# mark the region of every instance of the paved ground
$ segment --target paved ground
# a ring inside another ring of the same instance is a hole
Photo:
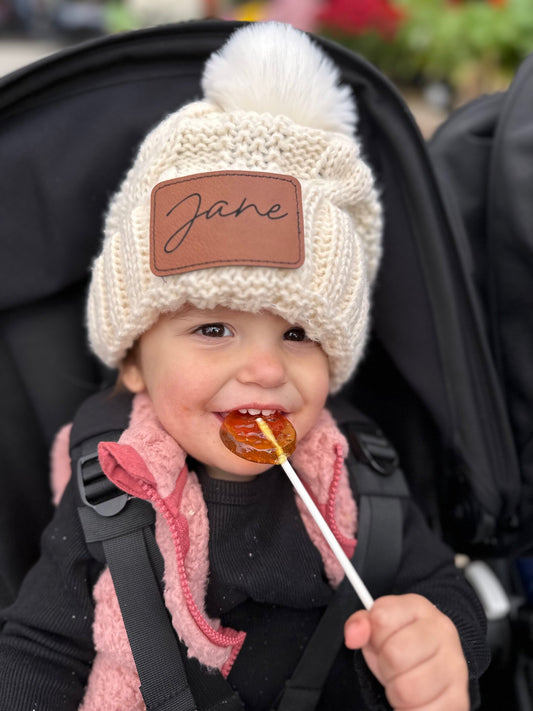
[[[448,112],[443,109],[438,108],[429,104],[420,93],[408,91],[404,96],[419,126],[421,131],[425,138],[429,138],[440,124],[446,119]]]
[[[51,40],[12,39],[0,38],[0,77],[25,65],[42,58],[53,52],[58,51],[61,47],[58,43]],[[444,112],[431,106],[419,94],[409,93],[406,98],[424,136],[429,137],[446,116]]]
[[[0,77],[23,66],[39,59],[59,49],[59,45],[55,42],[48,40],[6,39],[1,37],[0,42]]]

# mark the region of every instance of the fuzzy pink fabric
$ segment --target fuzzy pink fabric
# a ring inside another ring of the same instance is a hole
[[[347,556],[351,559],[356,547],[355,534],[357,526],[357,511],[344,461],[348,453],[348,445],[344,436],[340,433],[332,416],[327,410],[323,410],[316,425],[299,444],[291,458],[294,467],[301,477],[313,499]],[[336,588],[344,576],[344,570],[331,550],[320,530],[301,499],[297,495],[296,502],[311,540],[320,552],[323,559],[326,574],[331,585]]]
[[[68,424],[60,429],[55,438],[51,451],[50,461],[51,463],[51,478],[50,482],[51,486],[53,503],[57,505],[62,497],[64,490],[71,476],[71,466],[69,450],[69,442],[72,425]]]
[[[118,443],[101,443],[99,448],[100,462],[107,476],[118,486],[132,495],[151,501],[156,511],[156,538],[165,562],[165,601],[177,633],[187,646],[189,654],[210,668],[218,668],[227,676],[244,641],[245,633],[221,627],[220,620],[207,618],[204,605],[209,570],[208,549],[209,532],[207,512],[200,485],[195,474],[186,468],[184,450],[162,429],[145,394],[135,396],[129,427],[122,435]],[[137,711],[145,708],[138,688],[139,682],[110,574],[106,568],[94,588],[95,611],[94,638],[96,653],[81,711]],[[328,412],[324,411],[315,427],[298,446],[291,461],[347,554],[351,555],[355,547],[356,508],[343,462],[348,450],[347,443]],[[300,499],[296,498],[304,523],[312,540],[322,555],[327,576],[334,587],[342,580],[344,572]],[[54,495],[58,499],[65,483],[70,466],[68,454],[68,429],[64,428],[59,434],[52,454]]]
[[[218,668],[227,676],[244,640],[245,633],[223,628],[218,620],[207,619],[204,603],[208,574],[208,522],[206,509],[197,477],[185,467],[185,453],[159,424],[148,397],[141,393],[134,400],[129,428],[122,435],[118,443],[101,443],[99,449],[100,462],[105,473],[115,484],[132,495],[151,501],[156,510],[156,539],[165,562],[165,601],[177,633],[187,646],[189,654],[210,668]],[[105,570],[94,588],[95,607],[94,639],[98,663],[93,666],[81,711],[114,711],[144,708],[138,687],[139,683],[109,571]]]

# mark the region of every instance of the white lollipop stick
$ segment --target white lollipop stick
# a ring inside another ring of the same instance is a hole
[[[372,606],[374,601],[367,588],[340,545],[314,502],[299,478],[273,434],[267,423],[260,416],[256,421],[264,436],[275,446],[278,459],[278,464],[282,467],[321,531],[330,547],[343,569],[348,579],[363,605],[368,611]]]

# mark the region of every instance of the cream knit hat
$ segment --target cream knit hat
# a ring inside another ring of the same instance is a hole
[[[161,313],[173,311],[188,303],[205,310],[219,305],[250,312],[269,310],[304,328],[311,339],[319,340],[329,359],[333,393],[350,377],[361,355],[368,329],[370,296],[381,253],[382,213],[371,171],[362,159],[355,135],[356,109],[348,87],[339,85],[339,70],[307,35],[281,23],[261,23],[238,29],[221,50],[207,61],[202,82],[205,99],[191,103],[166,118],[146,137],[121,187],[112,200],[106,222],[102,252],[95,261],[88,299],[89,340],[94,351],[107,365],[116,368],[136,339],[153,325]]]

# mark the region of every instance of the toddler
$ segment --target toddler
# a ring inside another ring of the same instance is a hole
[[[325,406],[327,395],[337,392],[353,373],[363,351],[369,324],[370,297],[381,253],[382,213],[376,185],[356,137],[356,107],[348,87],[340,85],[337,68],[308,36],[282,24],[266,23],[240,28],[206,64],[202,84],[205,96],[170,115],[148,134],[107,215],[102,251],[94,263],[88,301],[90,347],[105,364],[120,369],[120,384],[134,395],[129,425],[118,441],[99,445],[101,469],[121,490],[151,502],[156,510],[155,535],[165,564],[164,599],[175,629],[190,655],[211,675],[222,674],[239,695],[243,709],[273,709],[344,573],[280,468],[241,459],[224,446],[218,432],[227,413],[238,411],[251,419],[281,413],[294,425],[298,443],[292,461],[348,555],[357,544],[357,506],[344,464],[348,445]],[[69,473],[67,427],[55,443],[53,481],[59,501],[55,517],[43,536],[42,558],[28,576],[14,605],[5,612],[0,647],[0,707],[8,709],[119,711],[145,708],[109,571],[89,554],[82,532]],[[333,663],[316,709],[466,710],[475,704],[478,678],[487,664],[483,616],[474,594],[454,568],[452,555],[427,529],[413,502],[405,501],[402,562],[389,595],[376,600],[370,611],[358,610],[345,621],[345,644]]]

